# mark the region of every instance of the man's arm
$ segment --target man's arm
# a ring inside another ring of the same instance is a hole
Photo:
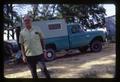
[[[45,49],[45,43],[43,37],[41,33],[39,33],[40,37],[40,39],[43,50]]]
[[[24,45],[21,44],[21,47],[22,57],[26,57],[25,52]]]
[[[21,43],[21,47],[22,57],[23,60],[26,64],[27,61],[25,53],[25,51],[24,47]]]
[[[25,51],[23,43],[24,43],[23,37],[20,33],[19,41],[21,49],[22,57],[22,58],[24,62],[27,62],[26,57]]]
[[[38,34],[40,39],[40,41],[43,51],[45,51],[45,44],[42,33],[40,32],[35,32],[35,34]]]

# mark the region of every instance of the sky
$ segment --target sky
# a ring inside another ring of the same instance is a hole
[[[105,17],[111,16],[116,14],[116,9],[114,4],[105,4],[104,7],[106,10],[106,11],[107,16]]]
[[[104,4],[103,6],[106,10],[106,12],[107,16],[106,17],[114,15],[115,15],[116,9],[115,10],[115,5],[113,4]],[[31,8],[31,5],[26,5],[28,6],[21,6],[24,8],[15,8],[16,11],[19,12],[18,14],[23,16],[25,13],[26,15],[29,10],[33,10]]]
[[[26,13],[30,10],[32,10],[31,5],[28,5],[24,6],[14,7],[14,10],[18,12],[18,15],[23,15],[28,14]],[[20,7],[22,8],[19,8]]]

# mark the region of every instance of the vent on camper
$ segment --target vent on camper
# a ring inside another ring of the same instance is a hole
[[[51,30],[61,29],[61,25],[59,24],[49,24],[48,26],[50,31]]]

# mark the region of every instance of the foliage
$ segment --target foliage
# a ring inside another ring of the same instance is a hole
[[[75,22],[77,18],[78,21],[77,22],[83,23],[81,24],[90,28],[91,26],[93,28],[94,23],[93,25],[93,23],[96,19],[97,24],[100,25],[104,25],[105,21],[105,16],[104,18],[105,14],[105,8],[104,10],[103,6],[101,6],[98,4],[92,4],[88,5],[82,4],[78,5],[68,4],[58,4],[57,10],[62,14],[63,18],[65,18],[67,23]],[[89,18],[92,17],[92,19]]]
[[[5,4],[4,7],[3,11],[4,9],[4,23],[5,29],[12,27],[14,27],[14,26],[17,21],[20,22],[21,20],[20,16],[18,15],[16,11],[13,10],[14,7],[13,4]]]
[[[31,6],[31,10],[28,11],[28,14],[32,17],[33,21],[43,20],[58,19],[63,18],[65,19],[67,23],[78,22],[82,24],[84,26],[89,28],[93,28],[97,26],[103,27],[102,26],[104,25],[105,21],[105,12],[106,12],[105,10],[101,4],[81,4],[77,5],[73,4],[30,4]],[[7,4],[6,6],[5,4],[4,11],[7,10],[7,12],[5,13],[4,14],[7,21],[8,22],[12,24],[10,25],[14,24],[15,22],[13,24],[13,20],[8,13],[7,15],[8,12],[9,14],[10,12],[11,16],[14,16],[16,21],[21,21],[21,19],[19,15],[13,10],[14,7],[18,7],[21,8],[27,5],[28,4],[17,4],[17,6],[10,6],[10,4]],[[96,24],[93,23],[97,22],[96,23]]]

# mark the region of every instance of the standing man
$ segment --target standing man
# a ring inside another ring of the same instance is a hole
[[[27,15],[26,16],[25,15],[23,19],[24,21],[25,27],[20,33],[20,37],[19,42],[21,45],[22,57],[24,62],[27,62],[28,66],[29,67],[33,78],[38,78],[36,68],[37,70],[36,66],[39,61],[40,61],[41,65],[41,69],[42,73],[45,73],[43,74],[47,77],[45,78],[50,78],[50,76],[46,68],[46,66],[44,62],[44,58],[43,55],[45,47],[44,48],[43,38],[42,34],[34,29],[33,27],[32,29],[32,22],[31,18]]]

